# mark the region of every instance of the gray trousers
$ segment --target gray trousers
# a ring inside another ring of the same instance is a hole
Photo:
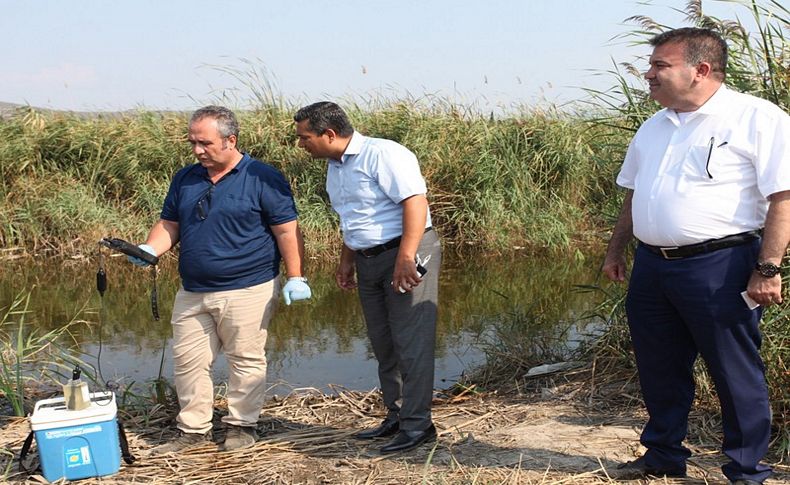
[[[378,365],[378,371],[384,404],[388,409],[388,417],[400,419],[400,429],[408,431],[423,431],[432,425],[431,404],[433,393],[434,369],[434,354],[438,297],[438,279],[441,263],[441,245],[435,230],[423,234],[417,253],[423,260],[430,256],[422,282],[412,292],[403,294],[393,291],[391,284],[398,248],[391,249],[371,258],[355,255],[358,284],[358,291],[367,327],[367,331]]]

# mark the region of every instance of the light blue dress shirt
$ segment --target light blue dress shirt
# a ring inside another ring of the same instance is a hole
[[[384,243],[402,235],[402,221],[403,209],[400,203],[411,196],[428,193],[425,182],[421,174],[416,156],[406,148],[391,140],[367,137],[355,131],[340,161],[330,159],[328,163],[326,188],[333,209],[339,216],[344,242],[349,248],[356,250],[369,248]],[[427,213],[426,228],[431,226],[430,210]]]

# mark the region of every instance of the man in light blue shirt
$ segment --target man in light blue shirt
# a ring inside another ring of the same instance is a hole
[[[355,132],[347,116],[339,106],[330,102],[319,102],[300,109],[294,116],[299,145],[313,157],[328,159],[327,189],[332,207],[339,215],[344,242],[335,278],[339,287],[346,290],[358,289],[369,336],[377,361],[383,399],[389,413],[378,427],[358,433],[357,438],[370,439],[396,435],[380,452],[387,453],[408,450],[435,439],[436,433],[431,417],[434,371],[434,350],[441,251],[439,238],[432,229],[425,184],[415,155],[400,144],[389,140],[367,137]]]

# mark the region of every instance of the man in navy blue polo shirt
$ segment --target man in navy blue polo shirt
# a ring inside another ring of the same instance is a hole
[[[153,227],[142,249],[159,256],[180,242],[179,270],[183,286],[176,295],[172,316],[175,383],[181,409],[177,417],[178,438],[153,449],[152,454],[168,453],[203,444],[210,436],[214,397],[210,369],[220,350],[224,351],[229,364],[228,415],[222,418],[227,428],[226,440],[218,448],[225,451],[252,446],[255,442],[257,421],[264,402],[266,370],[265,346],[268,324],[274,313],[280,288],[278,277],[281,258],[285,264],[288,280],[282,290],[285,302],[310,298],[311,292],[303,275],[303,242],[297,223],[297,212],[288,182],[275,168],[254,159],[237,149],[239,127],[233,111],[217,106],[207,106],[196,111],[190,120],[188,138],[198,162],[178,171],[172,180],[159,220]],[[145,264],[142,260],[132,258],[132,263]]]

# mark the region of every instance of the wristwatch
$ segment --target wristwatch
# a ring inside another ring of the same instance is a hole
[[[758,273],[763,277],[770,278],[774,277],[779,274],[780,270],[779,266],[775,264],[768,262],[758,262],[755,267]]]

